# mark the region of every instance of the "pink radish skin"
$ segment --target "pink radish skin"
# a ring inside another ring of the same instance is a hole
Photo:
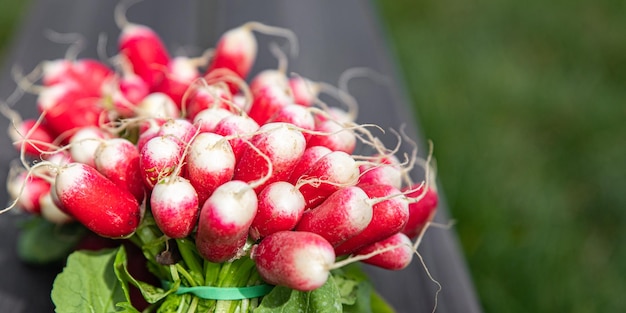
[[[124,73],[122,77],[117,77],[106,82],[103,86],[103,94],[109,96],[112,103],[112,106],[119,115],[123,117],[133,117],[135,114],[137,105],[150,93],[149,86],[137,75],[131,72],[132,73]]]
[[[335,261],[335,256],[332,245],[322,237],[314,233],[297,231],[282,231],[270,235],[262,239],[258,245],[254,246],[251,252],[251,258],[255,261],[257,270],[266,283],[284,286],[301,291],[311,291],[324,285],[328,278],[329,272]]]
[[[144,80],[152,90],[158,86],[164,78],[164,69],[166,69],[170,61],[170,56],[164,44],[157,34],[150,28],[146,26],[133,24],[126,24],[123,28],[118,41],[118,48],[120,52],[131,64],[134,72]]]
[[[242,115],[231,115],[233,116],[228,116],[219,121],[214,130],[215,133],[226,137],[236,135],[240,135],[245,137],[254,133],[260,128],[259,124],[249,117]],[[238,161],[243,153],[242,152],[247,145],[242,139],[238,138],[229,139],[229,140],[236,158]]]
[[[254,77],[250,84],[250,90],[254,96],[255,95],[258,94],[261,90],[269,86],[277,86],[284,90],[288,90],[289,88],[288,80],[284,72],[280,70],[271,69],[267,69],[262,71]]]
[[[187,90],[194,80],[198,78],[200,75],[195,63],[187,57],[183,57],[179,56],[172,59],[168,65],[167,69],[165,70],[164,77],[160,84],[154,90],[160,92],[167,94],[176,104],[180,110],[182,107],[182,100]]]
[[[236,160],[234,153],[229,143],[223,136],[212,133],[199,133],[191,143],[189,149],[186,159],[187,177],[197,192],[199,199],[199,203],[203,204],[215,190],[221,185],[229,181],[233,178]]]
[[[41,151],[49,151],[55,139],[55,136],[52,131],[42,124],[36,125],[37,121],[34,119],[27,119],[16,125],[16,127],[11,126],[8,131],[9,135],[13,142],[14,147],[19,151],[21,150],[23,144],[25,154],[30,156],[37,157],[41,156]],[[32,131],[29,135],[28,133]]]
[[[74,61],[60,59],[58,60],[43,62],[43,70],[42,81],[45,86],[50,86],[58,84],[70,84],[78,86],[91,96],[97,96],[101,95],[101,86],[109,79],[114,76],[114,71],[104,64],[96,60],[90,59],[82,59]]]
[[[195,190],[188,180],[179,176],[169,177],[162,180],[153,188],[150,199],[150,206],[156,223],[160,230],[167,236],[171,238],[183,238],[188,236],[196,225],[197,222],[199,209],[198,196]]]
[[[329,196],[334,192],[344,187],[351,185],[355,185],[358,179],[359,174],[358,165],[351,155],[341,151],[334,151],[325,155],[316,162],[308,171],[304,173],[301,179],[312,180],[312,183],[303,184],[299,189],[305,198],[307,209],[313,208],[319,205]]]
[[[338,122],[334,120],[324,120],[316,124],[315,130],[325,134],[315,134],[311,136],[308,142],[308,146],[325,146],[334,151],[342,151],[352,155],[356,146],[356,136],[353,132],[353,130],[347,129]]]
[[[355,236],[364,230],[368,225],[372,219],[373,213],[373,209],[368,196],[361,188],[354,186],[350,186],[339,190],[330,195],[322,204],[312,209],[305,211],[295,230],[312,232],[320,235],[326,239],[331,245],[336,246]]]
[[[216,107],[214,108],[208,108],[201,111],[194,116],[193,122],[200,130],[200,132],[214,132],[217,125],[223,118],[234,115],[231,111],[222,108]]]
[[[114,138],[101,142],[95,153],[94,163],[97,170],[113,182],[119,187],[131,192],[139,203],[143,201],[145,193],[140,164],[140,156],[138,148],[128,140],[121,138]]]
[[[291,96],[285,88],[278,85],[267,85],[260,88],[257,92],[253,94],[253,99],[251,107],[248,115],[260,125],[265,123],[277,112],[283,107],[294,102]]]
[[[111,138],[111,135],[107,132],[100,128],[91,126],[93,127],[85,127],[80,129],[71,137],[69,142],[70,148],[70,154],[73,161],[83,163],[95,168],[95,155],[98,148],[103,140]]]
[[[391,185],[399,189],[402,187],[402,182],[403,170],[397,157],[393,155],[385,156],[384,159],[379,161],[379,164],[373,164],[361,165],[360,168],[361,175],[360,175],[358,184],[362,185],[375,184],[380,184]]]
[[[54,185],[54,189],[63,208],[73,217],[95,233],[104,237],[121,238],[131,236],[138,226],[141,218],[141,210],[138,202],[130,192],[118,187],[94,168],[81,163],[72,163],[58,169]]]
[[[258,208],[256,216],[250,228],[250,235],[252,239],[256,240],[279,231],[292,230],[296,225],[302,216],[305,204],[303,195],[291,184],[283,181],[279,181],[268,185],[258,194]]]
[[[198,114],[204,110],[211,108],[220,108],[225,110],[229,110],[229,105],[226,103],[233,100],[229,90],[221,85],[211,85],[198,87],[193,85],[189,88],[192,88],[183,104],[183,108],[188,119],[192,120],[196,119],[197,114]]]
[[[376,251],[384,251],[369,258],[360,261],[365,263],[389,270],[401,270],[407,267],[411,263],[414,253],[412,247],[411,239],[402,233],[397,233],[389,237],[380,241],[367,246],[361,249],[354,254],[356,256],[367,255]]]
[[[256,194],[246,182],[232,180],[219,186],[204,204],[201,210],[198,225],[196,240],[196,246],[199,253],[208,261],[218,263],[227,261],[239,257],[243,251],[249,229],[256,214],[258,202]]]
[[[270,178],[255,188],[256,192],[260,192],[264,187],[273,182],[287,179],[291,173],[293,166],[297,164],[305,149],[306,145],[305,139],[301,132],[286,123],[268,123],[259,128],[259,133],[253,136],[250,141],[261,153],[267,156],[272,164],[272,173]],[[265,176],[268,171],[268,163],[264,156],[249,146],[246,145],[243,149],[241,157],[236,166],[235,170],[234,179],[250,182]]]
[[[238,27],[224,32],[218,42],[212,59],[208,67],[208,73],[216,69],[225,68],[230,70],[237,74],[240,78],[245,79],[248,75],[251,69],[257,54],[257,43],[255,38],[249,28],[245,27]]]
[[[83,127],[100,125],[104,112],[100,97],[91,96],[84,90],[68,84],[57,84],[49,87],[44,88],[38,97],[37,102],[38,109],[40,113],[45,112],[46,125],[57,135],[70,132]]]
[[[283,122],[292,124],[300,129],[313,131],[315,128],[315,120],[313,115],[309,109],[300,105],[291,103],[280,108],[267,122]],[[312,134],[304,132],[305,139],[308,141]]]
[[[350,254],[368,245],[375,243],[401,231],[407,223],[409,217],[408,200],[397,188],[387,185],[367,185],[361,187],[371,199],[385,199],[373,205],[373,215],[372,219],[368,225],[363,231],[334,248],[337,255]]]
[[[37,215],[41,214],[40,198],[50,192],[51,185],[45,179],[31,175],[30,177],[26,171],[22,171],[8,178],[7,185],[7,191],[12,199],[17,199],[17,206],[27,213]]]
[[[322,146],[313,146],[305,149],[304,153],[297,164],[295,165],[288,181],[293,184],[296,184],[303,174],[309,171],[314,164],[324,156],[328,154],[332,151],[326,147]]]
[[[155,184],[163,178],[170,175],[180,162],[184,148],[179,139],[171,136],[157,136],[147,141],[140,152],[140,168],[145,186],[151,191]]]
[[[319,86],[308,79],[298,76],[290,77],[288,83],[289,84],[295,103],[307,107],[311,106],[314,100],[318,97],[319,91]]]
[[[423,230],[427,223],[431,221],[436,213],[438,202],[438,196],[436,190],[431,187],[429,187],[423,198],[416,202],[411,202],[409,205],[409,218],[407,223],[402,232],[412,239],[417,238]],[[408,193],[406,197],[413,198],[421,196],[424,187],[421,187],[412,192]]]

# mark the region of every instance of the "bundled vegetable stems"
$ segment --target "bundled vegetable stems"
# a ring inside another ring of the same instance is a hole
[[[349,264],[359,261],[396,271],[409,265],[420,239],[433,217],[438,202],[429,161],[416,158],[417,147],[404,132],[398,134],[398,145],[393,149],[386,148],[374,134],[377,126],[356,123],[357,102],[345,89],[286,74],[286,56],[274,46],[279,62],[278,69],[266,69],[248,79],[257,53],[256,31],[287,39],[293,55],[298,53],[296,36],[287,29],[251,22],[223,33],[215,48],[198,57],[172,57],[158,35],[148,26],[130,23],[124,18],[125,3],[120,4],[115,18],[120,28],[117,57],[103,61],[67,58],[43,62],[30,74],[19,79],[17,95],[23,92],[38,93],[39,118],[23,120],[10,107],[19,96],[10,97],[1,109],[13,122],[10,135],[20,153],[21,165],[14,168],[6,184],[14,202],[2,212],[15,207],[61,228],[77,224],[91,233],[118,243],[117,249],[91,253],[78,251],[69,256],[65,271],[58,276],[51,295],[59,313],[67,309],[72,273],[83,271],[75,260],[91,263],[99,256],[112,262],[117,280],[100,280],[104,289],[91,296],[77,296],[90,308],[94,298],[106,297],[110,306],[101,310],[135,312],[142,309],[159,312],[265,312],[330,303],[326,311],[370,311],[378,298],[360,272]],[[408,174],[416,164],[423,166],[427,176],[423,182],[414,182]],[[396,156],[403,140],[414,146],[412,155]],[[348,109],[328,105],[319,99],[323,93],[331,96]],[[132,255],[128,242],[141,249],[141,255]],[[355,155],[356,148],[373,151],[368,155]],[[93,264],[90,268],[106,271],[109,265]],[[138,259],[144,263],[139,270],[131,265]],[[137,290],[142,294],[139,300],[132,298]]]

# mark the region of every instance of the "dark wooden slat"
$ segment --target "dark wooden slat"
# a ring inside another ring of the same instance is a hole
[[[414,134],[420,144],[422,156],[426,146],[418,125],[412,118],[413,114],[386,43],[375,11],[369,2],[353,0],[335,2],[327,1],[190,1],[151,0],[138,4],[127,12],[129,20],[152,27],[161,35],[172,52],[182,49],[188,53],[197,53],[214,45],[218,36],[226,30],[251,20],[288,28],[299,36],[300,53],[297,58],[289,60],[289,70],[315,80],[336,84],[344,70],[355,67],[368,67],[391,78],[391,84],[384,84],[368,79],[355,79],[350,85],[350,91],[360,103],[359,123],[376,123],[385,129],[396,128],[405,123],[407,133]],[[15,86],[9,75],[10,64],[18,64],[27,70],[32,69],[40,60],[61,58],[67,46],[48,42],[43,35],[43,30],[50,29],[60,32],[78,32],[85,35],[87,48],[80,57],[96,57],[96,38],[102,32],[109,36],[108,53],[114,53],[114,42],[119,32],[112,18],[115,1],[80,0],[41,1],[34,1],[31,13],[19,33],[13,51],[0,76],[0,97],[5,98]],[[48,295],[57,269],[30,268],[16,261],[14,241],[17,231],[15,223],[20,217],[11,215],[0,216],[0,263],[6,274],[0,277],[0,308],[8,307],[15,312],[45,312],[53,310]],[[454,230],[430,229],[419,250],[433,277],[442,285],[437,312],[481,312]],[[417,258],[409,268],[397,273],[366,267],[379,291],[401,312],[431,312],[438,286],[428,278]],[[272,37],[259,34],[259,58],[254,71],[276,66],[276,61],[267,49]],[[8,169],[8,163],[17,156],[9,147],[9,140],[3,136],[0,141],[3,148],[1,170],[4,176]],[[25,96],[16,108],[26,116],[35,116],[35,96]],[[447,210],[443,202],[436,220],[443,222],[448,221]],[[9,127],[5,119],[0,122],[0,128]],[[6,200],[6,191],[2,189],[0,196]],[[23,287],[13,286],[17,280]],[[415,178],[422,174],[416,171]],[[276,39],[281,45],[285,41]]]

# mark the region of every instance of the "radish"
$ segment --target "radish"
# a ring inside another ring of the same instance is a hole
[[[377,251],[381,251],[381,252],[361,261],[365,263],[389,270],[400,270],[406,268],[411,262],[414,254],[411,239],[402,233],[397,233],[387,238],[364,247],[357,251],[354,255],[358,256],[371,254]]]
[[[399,189],[402,187],[402,180],[404,172],[398,159],[395,155],[386,155],[375,161],[379,164],[364,164],[360,166],[360,174],[358,185],[380,184],[389,185]]]
[[[97,170],[106,177],[115,183],[117,186],[130,192],[134,195],[137,201],[142,202],[145,194],[142,173],[140,167],[140,158],[139,149],[131,142],[122,138],[113,138],[101,142],[95,152],[94,163]]]
[[[438,201],[438,196],[436,190],[429,186],[424,194],[424,186],[420,186],[420,187],[407,194],[408,197],[415,198],[421,197],[416,201],[412,201],[409,205],[409,218],[407,223],[401,232],[413,239],[417,238],[422,232],[428,223],[433,219],[436,212]]]
[[[308,172],[313,165],[320,159],[324,156],[328,154],[332,151],[326,147],[322,146],[313,146],[305,149],[298,163],[294,167],[290,176],[288,182],[295,184],[302,177],[304,173]]]
[[[136,110],[136,116],[142,118],[158,118],[162,119],[175,118],[179,118],[180,112],[177,106],[173,100],[167,95],[163,93],[159,92],[153,92],[148,95],[137,105]]]
[[[188,94],[182,100],[182,109],[187,119],[194,120],[199,113],[204,110],[210,108],[220,108],[228,111],[230,108],[227,102],[232,100],[232,96],[227,88],[221,84],[197,86],[193,83],[189,88]]]
[[[235,115],[230,111],[222,108],[216,107],[208,108],[201,111],[194,116],[193,122],[200,130],[200,132],[214,132],[217,125],[222,119],[228,116]]]
[[[198,195],[190,182],[186,179],[175,174],[162,180],[154,186],[150,199],[150,207],[157,225],[162,232],[167,236],[173,238],[183,238],[188,236],[196,225],[199,209]]]
[[[9,136],[12,140],[14,146],[19,152],[23,146],[25,154],[34,157],[39,157],[42,153],[50,150],[54,146],[55,136],[51,130],[48,127],[34,119],[27,119],[23,121],[13,119],[13,124],[15,125],[9,127]]]
[[[70,148],[70,154],[73,161],[83,163],[95,168],[94,160],[96,151],[103,140],[111,137],[111,135],[102,129],[97,127],[91,126],[93,127],[85,127],[80,129],[71,137],[69,142]]]
[[[55,224],[66,224],[74,221],[73,217],[69,215],[59,208],[51,196],[56,192],[50,192],[51,190],[49,192],[43,195],[39,199],[39,204],[41,208],[41,216],[47,220]]]
[[[190,144],[186,162],[187,172],[186,176],[197,192],[199,200],[201,205],[206,201],[216,188],[225,183],[231,180],[234,174],[236,160],[234,153],[229,143],[223,136],[212,133],[199,133]]]
[[[103,237],[119,238],[131,236],[138,226],[142,216],[142,212],[138,202],[131,193],[121,188],[101,174],[94,168],[84,164],[74,162],[58,169],[54,184],[54,189],[64,210],[89,229]]]
[[[7,181],[7,190],[10,197],[16,201],[17,206],[27,213],[32,214],[39,215],[41,211],[40,199],[47,193],[49,193],[51,187],[49,182],[45,179],[34,175],[29,175],[27,171],[14,168],[9,173]]]
[[[232,180],[219,186],[203,205],[200,214],[196,239],[196,247],[201,256],[211,262],[219,263],[234,259],[242,255],[248,232],[256,214],[258,202],[256,194],[250,185],[242,181]]]
[[[292,230],[296,225],[302,216],[305,205],[304,198],[297,188],[288,182],[281,181],[277,181],[266,186],[258,195],[258,210],[250,229],[250,236],[255,240],[279,231]]]
[[[42,83],[47,87],[58,84],[68,84],[77,86],[84,90],[89,96],[101,96],[101,86],[114,75],[114,71],[106,65],[97,60],[89,59],[70,60],[66,59],[60,59],[56,60],[43,62],[42,67]]]
[[[336,120],[328,119],[316,123],[315,131],[324,133],[322,134],[313,134],[308,141],[308,146],[325,146],[334,151],[341,151],[352,154],[356,146],[356,136],[353,130],[345,126]]]
[[[109,97],[110,105],[121,117],[133,117],[136,113],[138,104],[150,93],[149,86],[137,75],[131,72],[128,73],[123,73],[121,77],[116,77],[104,83],[103,87],[103,95],[108,96]]]
[[[132,66],[133,71],[145,81],[152,91],[158,86],[164,78],[164,71],[167,67],[170,61],[170,56],[164,44],[159,36],[150,28],[144,25],[133,24],[128,21],[125,16],[125,12],[126,8],[124,2],[120,2],[115,11],[115,21],[121,32],[118,39],[118,48],[121,54]]]
[[[198,131],[197,127],[187,120],[182,118],[172,118],[167,120],[160,126],[159,130],[156,134],[156,136],[172,136],[180,140],[181,144],[186,145]]]
[[[358,165],[351,155],[341,151],[334,151],[323,156],[316,162],[311,167],[299,180],[297,184],[306,201],[306,208],[309,209],[315,207],[320,204],[330,195],[341,188],[356,184],[359,174]]]
[[[298,128],[303,130],[304,135],[307,142],[312,134],[305,131],[313,131],[315,128],[315,119],[313,115],[309,109],[300,105],[292,103],[286,105],[279,108],[276,112],[272,117],[268,119],[268,122],[283,122],[292,124]]]
[[[253,95],[253,101],[249,113],[250,117],[256,121],[260,125],[265,123],[277,112],[283,107],[293,102],[291,95],[285,87],[275,84],[270,84],[259,88]]]
[[[103,118],[105,113],[100,97],[90,96],[85,90],[66,84],[58,84],[44,88],[38,96],[37,103],[40,114],[45,112],[46,125],[57,135],[64,134],[86,126],[98,126],[103,122],[107,122]]]
[[[230,137],[229,141],[232,147],[234,153],[237,160],[239,160],[246,145],[246,143],[240,138],[236,138],[236,136],[240,136],[244,137],[252,134],[260,128],[259,124],[249,117],[244,115],[231,115],[233,116],[228,116],[219,121],[214,130],[215,133],[226,137]]]
[[[172,59],[165,70],[164,77],[162,81],[153,90],[167,94],[175,102],[179,109],[181,109],[184,96],[190,86],[200,75],[198,69],[198,64],[192,59],[187,57],[179,56]]]
[[[172,136],[156,136],[145,143],[140,152],[140,168],[145,186],[151,190],[157,182],[170,175],[179,163],[183,155],[184,146],[179,139]]]
[[[261,240],[259,244],[253,247],[250,256],[255,261],[257,269],[263,280],[270,284],[279,285],[301,291],[310,291],[318,288],[325,284],[335,260],[335,255],[332,245],[321,236],[311,232],[293,231],[280,231],[267,236]]]
[[[273,170],[270,177],[265,183],[258,186],[256,189],[257,193],[270,183],[277,181],[286,180],[290,175],[294,165],[298,162],[304,151],[306,146],[305,138],[300,131],[292,127],[287,123],[268,123],[259,128],[258,133],[252,137],[250,141],[261,153],[260,154],[249,146],[244,147],[235,169],[234,179],[248,182],[259,179],[267,173],[268,165],[264,157],[266,155],[272,164]]]
[[[350,186],[338,190],[325,199],[323,203],[316,207],[305,211],[295,230],[312,232],[320,235],[326,239],[332,246],[336,246],[355,236],[364,230],[368,225],[372,219],[373,211],[372,204],[368,196],[361,188],[354,186]]]
[[[294,76],[289,78],[288,83],[295,103],[303,106],[307,107],[311,106],[317,97],[320,91],[319,84],[314,83],[308,79],[300,76]]]
[[[370,198],[377,201],[373,206],[373,216],[371,221],[363,231],[334,248],[337,255],[350,254],[368,245],[384,239],[402,230],[409,218],[409,201],[405,195],[395,187],[388,185],[366,185],[360,186]]]

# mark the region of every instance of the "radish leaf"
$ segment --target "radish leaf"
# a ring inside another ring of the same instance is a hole
[[[280,286],[275,287],[269,294],[264,297],[260,305],[254,312],[259,313],[288,312],[301,312],[305,313],[322,312],[327,313],[342,312],[342,306],[340,292],[332,276],[329,276],[328,281],[322,286],[312,291],[303,292]]]

